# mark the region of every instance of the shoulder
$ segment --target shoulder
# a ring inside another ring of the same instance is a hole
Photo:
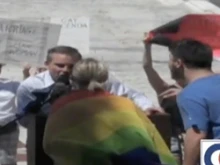
[[[8,79],[4,78],[0,78],[0,83],[3,84],[11,86],[15,86],[21,83],[18,81]]]
[[[107,83],[111,83],[118,84],[116,83],[120,84],[121,82],[116,76],[114,73],[110,72],[109,75],[107,82]]]
[[[183,91],[184,91],[183,94],[185,94],[190,93],[196,95],[194,94],[199,94],[205,92],[206,92],[214,87],[220,83],[220,75],[212,75],[207,77],[206,77],[198,79],[199,80],[196,80],[185,87]]]
[[[211,76],[199,79],[185,87],[182,91],[177,98],[178,103],[179,102],[182,102],[182,104],[185,104],[185,102],[189,101],[189,100],[199,104],[204,105],[208,103],[210,99],[214,99],[219,98],[219,94],[220,95],[218,91],[220,90],[220,85],[219,87],[220,81],[220,75],[213,75]]]
[[[105,84],[105,85],[106,90],[110,91],[114,89],[112,88],[116,89],[120,88],[123,84],[119,79],[117,79],[114,73],[110,72],[109,75],[109,77]]]
[[[20,82],[18,81],[16,81],[8,79],[1,78],[0,81],[0,85],[3,89],[8,90],[14,93],[16,92],[20,84]]]
[[[196,81],[189,84],[184,88],[183,89],[179,95],[179,98],[200,98],[198,97],[203,96],[203,93],[206,92],[206,88],[203,88],[207,86],[207,83],[205,81],[201,80],[196,80]]]
[[[189,86],[185,87],[182,91],[177,97],[177,103],[179,107],[179,108],[184,107],[191,107],[189,106],[193,107],[194,105],[205,106],[205,103],[207,102],[204,101],[205,95],[204,96],[205,90],[201,89],[201,85],[199,84],[190,84]]]
[[[21,83],[19,88],[24,88],[30,91],[33,91],[34,90],[47,88],[53,84],[54,82],[51,77],[49,71],[44,71],[46,72],[43,72],[34,76],[32,76],[28,78],[22,82]]]

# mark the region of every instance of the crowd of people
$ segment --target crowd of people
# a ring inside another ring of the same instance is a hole
[[[151,52],[151,44],[144,39],[144,50],[143,67],[150,84],[156,92],[161,107],[155,107],[152,102],[142,93],[130,88],[112,76],[108,68],[101,62],[92,58],[83,58],[77,49],[67,46],[57,46],[48,50],[45,64],[45,68],[39,68],[36,73],[30,74],[30,65],[23,68],[24,81],[20,82],[11,81],[7,79],[0,78],[0,165],[16,165],[16,153],[19,134],[18,126],[21,125],[27,129],[27,159],[28,165],[52,164],[61,165],[99,165],[120,165],[175,165],[179,164],[186,165],[198,165],[200,156],[200,139],[219,139],[220,125],[218,110],[220,102],[220,75],[213,72],[212,67],[213,56],[211,48],[207,45],[191,39],[185,39],[174,42],[168,46],[169,52],[169,67],[172,79],[177,83],[169,84],[162,79],[153,66]],[[170,113],[172,126],[171,146],[167,146],[155,127],[149,119],[150,115]],[[184,144],[184,153],[183,155],[178,141],[179,135],[185,133]],[[4,67],[2,63],[0,70]]]

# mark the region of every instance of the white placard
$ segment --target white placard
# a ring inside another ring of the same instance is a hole
[[[41,65],[45,62],[45,57],[49,48],[56,46],[59,38],[61,26],[60,25],[45,23],[25,21],[18,20],[14,20],[0,19],[0,62],[16,64],[20,63],[27,62],[33,65]]]
[[[200,165],[219,165],[220,163],[220,139],[204,139],[200,141]]]
[[[90,50],[90,19],[87,17],[82,17],[76,18],[68,17],[62,18],[51,18],[51,23],[54,23],[62,25],[60,36],[58,43],[60,45],[64,45],[71,46],[78,49],[82,54],[88,54]]]

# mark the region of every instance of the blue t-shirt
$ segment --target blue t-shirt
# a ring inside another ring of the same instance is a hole
[[[183,90],[177,98],[177,101],[183,121],[185,129],[186,130],[190,128],[196,128],[206,133],[213,138],[218,139],[220,139],[220,75],[213,75],[211,76],[199,79],[193,82],[183,89]]]

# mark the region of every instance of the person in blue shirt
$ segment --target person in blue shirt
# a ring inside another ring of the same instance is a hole
[[[183,165],[196,165],[198,162],[200,154],[200,140],[208,138],[219,139],[220,137],[220,115],[219,111],[220,103],[220,75],[216,74],[212,71],[212,65],[213,57],[212,50],[209,46],[194,40],[187,39],[177,42],[170,47],[170,56],[169,67],[173,78],[179,78],[184,79],[187,84],[186,86],[178,96],[177,99],[177,103],[183,120],[185,131],[186,129],[186,135],[184,147],[184,158]]]

